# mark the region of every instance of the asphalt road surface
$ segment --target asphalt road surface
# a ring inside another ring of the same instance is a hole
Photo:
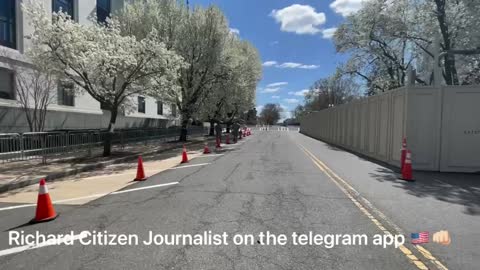
[[[415,250],[407,244],[401,248],[376,246],[371,243],[374,236],[387,234],[393,230],[390,224],[386,224],[353,193],[333,172],[328,170],[308,147],[304,146],[304,140],[310,139],[294,131],[256,131],[253,135],[239,144],[225,147],[222,154],[193,159],[186,167],[180,167],[152,176],[146,181],[129,186],[126,190],[100,198],[82,206],[57,206],[60,216],[52,222],[20,226],[32,216],[33,208],[25,208],[0,211],[0,269],[369,269],[435,269]],[[26,234],[38,232],[45,234],[65,234],[73,231],[77,236],[83,231],[138,235],[140,242],[148,239],[150,230],[153,234],[167,235],[185,234],[189,235],[202,234],[209,231],[215,234],[228,233],[228,245],[148,245],[86,246],[75,242],[74,245],[53,245],[13,248],[7,244],[9,230],[22,231]],[[304,234],[310,233],[323,235],[332,234],[365,234],[368,238],[368,245],[339,245],[329,248],[324,244],[294,245],[291,233]],[[287,243],[274,245],[273,240],[260,239],[259,234],[268,232],[276,235],[285,234]],[[233,245],[232,235],[252,235],[248,244]]]

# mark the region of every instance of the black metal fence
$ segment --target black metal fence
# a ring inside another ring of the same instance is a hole
[[[2,163],[14,161],[45,158],[53,155],[57,156],[67,153],[73,153],[86,151],[91,152],[94,148],[103,146],[107,134],[107,130],[83,130],[79,131],[65,131],[26,133],[21,134],[15,133],[0,134],[0,162]],[[129,144],[152,141],[156,141],[165,142],[179,140],[180,128],[162,128],[132,129],[118,130],[113,133],[112,145],[122,148]],[[202,127],[190,127],[188,130],[188,136],[193,137],[203,136],[209,131]]]

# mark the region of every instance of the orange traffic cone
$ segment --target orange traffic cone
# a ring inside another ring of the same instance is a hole
[[[403,138],[401,152],[401,171],[403,171],[404,166],[406,157],[407,145],[406,138]]]
[[[404,167],[402,171],[402,175],[401,179],[408,181],[415,181],[413,180],[412,171],[412,167],[411,154],[410,150],[406,150],[406,155]]]
[[[50,221],[54,219],[58,216],[56,213],[52,203],[48,192],[48,188],[47,188],[45,179],[41,179],[40,181],[38,197],[37,202],[35,218],[30,222],[32,223],[36,223]]]
[[[182,158],[181,164],[182,163],[187,163],[189,162],[186,149],[185,144],[183,147]]]
[[[227,133],[226,136],[226,144],[230,144],[230,134]]]
[[[208,147],[208,143],[205,143],[204,152],[204,154],[210,154],[211,152],[209,148]]]
[[[138,157],[137,173],[136,178],[135,177],[134,181],[144,181],[148,178],[145,175],[143,164],[143,161],[141,156]]]

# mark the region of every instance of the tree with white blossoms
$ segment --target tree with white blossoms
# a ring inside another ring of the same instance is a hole
[[[222,63],[219,67],[216,80],[208,86],[206,98],[203,101],[203,105],[200,112],[202,118],[210,122],[212,128],[214,122],[221,121],[226,123],[228,131],[234,119],[254,107],[254,99],[257,85],[261,77],[262,72],[261,61],[258,52],[249,42],[240,40],[235,34],[231,33],[225,44],[225,48],[220,61]]]
[[[440,39],[442,73],[445,83],[449,85],[468,84],[480,81],[478,73],[480,69],[480,35],[477,30],[480,26],[478,15],[480,11],[480,1],[472,0],[458,0],[454,1],[442,0],[371,0],[364,3],[362,10],[347,17],[345,22],[341,24],[335,34],[334,39],[338,52],[349,52],[350,58],[343,67],[346,73],[355,75],[366,80],[370,95],[402,86],[406,83],[406,72],[411,65],[419,71],[416,81],[422,84],[431,84],[433,80],[432,74],[434,53],[433,46],[437,35]]]
[[[111,141],[118,113],[121,108],[127,109],[133,105],[131,98],[137,95],[161,96],[163,91],[174,93],[179,90],[177,83],[180,69],[185,67],[182,57],[167,48],[158,38],[158,33],[153,27],[142,40],[132,36],[121,35],[119,22],[112,18],[106,25],[93,22],[89,24],[79,24],[75,22],[66,14],[61,12],[50,14],[38,3],[32,2],[23,6],[26,15],[31,22],[34,31],[30,37],[32,45],[28,54],[35,65],[44,67],[64,78],[73,81],[78,87],[80,91],[85,91],[95,99],[110,112],[108,131],[104,145],[104,155],[108,156],[111,152]]]
[[[452,85],[478,83],[480,82],[480,76],[478,72],[480,68],[480,34],[478,30],[480,27],[480,20],[477,18],[480,13],[480,2],[476,0],[458,0],[454,1],[446,0],[409,0],[414,18],[412,23],[416,27],[411,27],[413,36],[422,41],[417,43],[424,46],[417,46],[424,52],[426,57],[430,57],[430,65],[433,65],[433,58],[431,45],[435,40],[435,36],[439,34],[440,40],[440,46],[442,54],[441,63],[443,70],[443,79],[447,85]]]
[[[126,6],[118,16],[123,34],[128,35],[132,34],[139,38],[145,37],[153,27],[158,30],[157,38],[162,41],[184,58],[188,66],[181,69],[178,84],[181,90],[170,89],[165,93],[164,98],[173,102],[178,108],[181,115],[182,129],[180,140],[184,141],[187,137],[187,127],[189,123],[199,112],[204,98],[206,97],[208,86],[219,79],[219,69],[225,40],[229,33],[227,22],[223,14],[218,8],[213,6],[206,8],[197,7],[192,10],[175,0],[146,0],[134,2]]]
[[[407,70],[414,62],[417,55],[408,50],[412,47],[409,37],[409,11],[408,0],[400,0],[396,1],[384,0],[373,0],[364,3],[363,8],[356,13],[348,17],[344,23],[340,25],[334,36],[334,39],[337,51],[343,53],[350,53],[350,59],[343,67],[344,72],[348,74],[353,74],[365,80],[369,88],[368,93],[371,94],[388,90],[405,85]]]
[[[252,44],[246,41],[241,41],[233,48],[236,48],[239,60],[235,69],[234,75],[228,87],[232,87],[232,93],[229,98],[229,102],[226,103],[226,112],[227,110],[226,121],[228,125],[232,124],[233,119],[246,112],[254,107],[256,90],[258,84],[262,77],[262,63],[258,52]]]
[[[188,123],[200,109],[203,99],[207,93],[207,86],[219,79],[218,67],[222,64],[220,60],[224,46],[225,39],[229,33],[229,29],[225,18],[223,14],[217,7],[211,6],[206,9],[196,8],[189,14],[182,25],[178,42],[175,51],[184,57],[189,66],[188,68],[182,70],[181,75],[179,80],[181,88],[181,92],[172,92],[174,98],[181,113],[182,121],[182,129],[181,140],[186,140]]]

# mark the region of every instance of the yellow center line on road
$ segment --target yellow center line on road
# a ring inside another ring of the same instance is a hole
[[[372,204],[358,194],[358,192],[348,183],[334,172],[313,154],[305,147],[297,142],[297,144],[299,147],[312,161],[330,180],[334,182],[345,195],[356,205],[358,209],[384,233],[391,235],[393,234],[376,218],[371,214],[369,210],[360,203],[354,196],[359,196],[364,200],[370,205]],[[399,248],[400,250],[418,269],[425,270],[429,269],[421,260],[412,253],[413,252],[402,244]],[[430,252],[423,247],[415,245],[415,247],[424,257],[432,262],[436,266],[440,269],[444,270],[448,270],[442,263],[432,256]],[[382,216],[379,217],[383,218]]]
[[[299,145],[308,153],[306,154],[310,156],[324,168],[333,176],[332,180],[336,181],[336,179],[344,184],[351,192],[355,194],[355,196],[359,196],[364,202],[367,205],[382,219],[396,230],[398,234],[404,234],[400,227],[395,224],[386,217],[386,215],[379,210],[370,202],[365,198],[359,195],[359,192],[352,187],[349,183],[339,176],[331,169],[324,163],[320,160],[305,147],[303,145]],[[421,254],[433,264],[437,266],[440,270],[448,270],[448,268],[436,258],[425,248],[419,245],[413,245]],[[367,212],[367,213],[363,212],[370,218],[373,218],[373,216]],[[359,209],[362,210],[363,206]]]

